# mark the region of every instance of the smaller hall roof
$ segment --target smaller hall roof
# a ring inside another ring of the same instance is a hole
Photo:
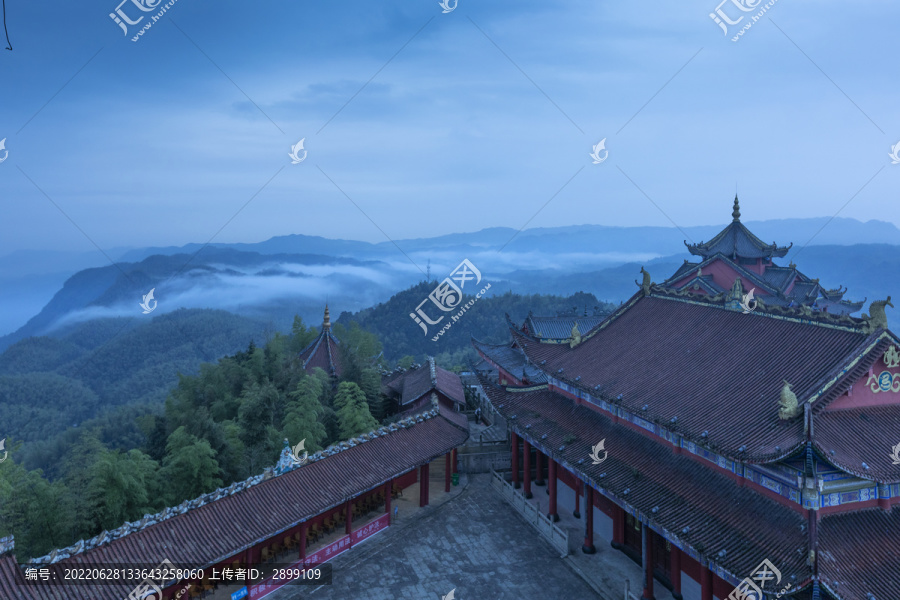
[[[433,357],[428,357],[425,364],[396,374],[392,373],[382,380],[382,392],[387,396],[397,398],[401,407],[412,403],[433,391],[438,391],[455,403],[465,405],[465,395],[460,376],[436,365]]]
[[[481,355],[487,357],[511,375],[522,381],[530,383],[547,383],[546,374],[538,368],[528,362],[522,350],[509,344],[492,345],[484,343],[472,338],[472,345]]]

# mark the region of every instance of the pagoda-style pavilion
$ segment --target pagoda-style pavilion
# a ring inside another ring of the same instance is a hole
[[[732,289],[735,281],[739,279],[746,293],[753,289],[757,301],[778,306],[803,306],[836,314],[851,314],[860,310],[865,301],[855,302],[842,299],[846,289],[827,289],[820,284],[818,278],[813,279],[798,271],[795,264],[791,263],[786,267],[775,265],[772,259],[784,257],[793,245],[779,246],[775,243],[767,244],[754,235],[740,220],[741,216],[739,202],[736,195],[732,215],[733,221],[711,240],[705,243],[691,244],[684,242],[691,254],[700,257],[700,262],[685,261],[679,270],[661,284],[676,290],[690,290],[711,295],[723,294]]]
[[[547,481],[549,503],[540,506],[552,520],[564,509],[585,521],[584,553],[594,553],[597,542],[608,542],[644,566],[642,599],[654,599],[654,585],[665,585],[677,599],[698,600],[760,598],[742,594],[758,586],[766,598],[861,600],[895,600],[900,592],[900,338],[886,328],[885,301],[874,302],[864,319],[768,303],[745,313],[740,289],[730,293],[654,284],[646,277],[640,291],[595,328],[563,341],[542,339],[510,326],[511,345],[493,347],[472,341],[481,356],[516,377],[522,361],[508,351],[514,345],[529,368],[541,371],[544,381],[494,383],[480,378],[490,402],[508,423],[511,442],[511,481],[529,499],[535,482]],[[785,249],[760,244],[755,271],[733,261],[748,257],[745,232],[736,215],[730,230],[737,240],[729,257],[723,255],[724,235],[703,246],[711,251],[709,260],[752,273],[761,281],[771,257]],[[778,569],[759,576],[763,560]]]
[[[304,370],[310,372],[315,368],[321,368],[329,375],[334,378],[339,378],[343,373],[343,366],[339,347],[340,343],[331,331],[330,315],[327,304],[324,313],[323,323],[320,331],[316,338],[305,348],[300,352],[299,356]]]

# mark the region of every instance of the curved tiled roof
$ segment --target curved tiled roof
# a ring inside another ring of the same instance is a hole
[[[608,315],[587,315],[583,316],[573,315],[567,315],[551,317],[529,315],[525,322],[530,334],[538,338],[567,339],[571,337],[573,325],[577,325],[579,333],[583,335],[601,323]]]
[[[699,443],[702,431],[708,431],[710,449],[745,462],[764,462],[781,457],[804,442],[802,417],[782,421],[777,413],[783,381],[787,378],[801,403],[836,383],[832,380],[844,366],[861,355],[874,338],[857,329],[809,323],[765,313],[744,314],[718,305],[652,295],[635,297],[573,350],[567,345],[530,342],[520,334],[523,349],[531,361],[550,376],[592,394],[602,387],[604,398],[649,421],[667,424],[675,417],[678,424],[669,428]]]
[[[530,388],[509,388],[483,382],[484,389],[492,403],[514,430],[570,469],[581,473],[597,488],[631,512],[637,512],[658,531],[664,530],[705,559],[711,560],[740,579],[748,576],[765,557],[779,568],[784,576],[799,585],[811,576],[806,561],[808,542],[804,515],[738,484],[726,476],[687,456],[673,453],[671,445],[648,437],[627,427],[616,425],[604,414],[596,412],[542,386]],[[595,466],[589,458],[592,446],[605,439],[606,460]]]
[[[814,416],[815,430],[813,443],[822,456],[840,469],[866,479],[887,483],[900,483],[900,465],[894,465],[889,458],[892,448],[900,442],[900,404],[884,406],[875,406],[843,410],[825,411]]]
[[[527,362],[525,354],[518,348],[511,347],[510,344],[494,345],[486,344],[472,338],[472,345],[481,355],[490,358],[493,362],[518,379],[523,381],[523,374],[528,383],[546,383],[547,379],[543,371]]]
[[[361,436],[354,442],[342,442],[313,455],[310,463],[278,476],[258,477],[260,481],[244,489],[171,516],[120,537],[88,549],[62,561],[68,563],[157,565],[165,558],[177,565],[213,565],[286,530],[388,480],[444,454],[463,443],[469,435],[465,416],[438,408]],[[4,600],[40,600],[78,598],[97,600],[122,600],[131,590],[126,585],[80,586],[68,590],[63,586],[18,586],[13,578],[16,562],[9,556],[0,562],[0,597]]]
[[[316,367],[321,368],[330,376],[339,377],[343,374],[343,363],[339,348],[339,341],[331,332],[330,324],[323,324],[318,336],[305,348],[300,352],[299,357],[305,370],[310,371]]]
[[[685,244],[692,254],[705,257],[709,257],[718,253],[733,259],[744,258],[754,259],[763,258],[782,257],[786,255],[792,244],[786,247],[779,247],[776,243],[766,244],[751,232],[740,221],[739,203],[735,196],[733,221],[712,239],[708,242],[696,244]]]
[[[818,564],[820,580],[830,593],[841,600],[867,600],[870,593],[878,600],[895,600],[900,592],[900,505],[894,505],[890,512],[880,509],[871,509],[823,516],[818,526]]]

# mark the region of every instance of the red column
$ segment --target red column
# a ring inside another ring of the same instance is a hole
[[[453,448],[451,452],[452,473],[458,473],[458,467],[457,448]]]
[[[585,489],[585,539],[581,550],[586,554],[592,554],[597,551],[593,543],[593,488],[586,484]]]
[[[573,515],[576,518],[580,518],[579,504],[581,492],[583,487],[583,481],[576,479],[574,488],[575,496],[575,505]]]
[[[306,547],[307,541],[308,523],[303,523],[301,527],[299,545],[299,559],[303,561],[306,557]]]
[[[445,493],[449,493],[451,485],[451,453],[447,453],[445,456]]]
[[[428,463],[421,465],[419,474],[420,502],[420,507],[425,507],[428,503],[428,490],[429,466]]]
[[[644,582],[642,600],[654,600],[653,593],[654,578],[653,571],[653,547],[654,539],[653,532],[646,523],[642,523],[642,535],[644,578]]]
[[[616,549],[621,549],[624,544],[625,513],[623,508],[622,508],[617,505],[613,507],[613,539],[611,543],[611,546]]]
[[[426,463],[424,466],[423,464],[425,477],[424,478],[425,481],[424,494],[425,505],[427,506],[429,503],[429,495],[430,489],[429,485],[430,463]]]
[[[554,522],[559,521],[559,517],[557,513],[557,465],[555,460],[548,456],[548,480],[549,504],[548,517]]]
[[[512,482],[515,490],[520,487],[519,476],[519,467],[518,436],[515,432],[511,432],[511,455],[512,477]]]
[[[543,477],[543,472],[542,463],[543,453],[539,450],[536,449],[535,453],[536,473],[535,481],[535,485],[542,486],[545,484]]]
[[[712,575],[707,565],[701,563],[700,583],[701,585],[701,600],[713,600]]]
[[[526,499],[531,499],[533,496],[531,490],[531,476],[530,463],[531,445],[527,440],[523,440],[524,466],[524,495]]]
[[[681,550],[673,544],[671,544],[671,563],[670,567],[671,573],[671,581],[673,588],[672,593],[674,600],[682,600],[681,589]]]
[[[347,501],[346,511],[346,515],[345,534],[349,535],[352,530],[352,499]]]
[[[392,497],[392,486],[393,480],[389,479],[385,484],[385,513],[389,515],[389,524],[390,522],[391,503]]]

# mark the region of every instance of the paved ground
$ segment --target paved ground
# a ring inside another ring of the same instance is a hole
[[[516,600],[593,599],[600,598],[528,524],[490,488],[490,475],[476,475],[461,490],[457,488],[441,505],[426,507],[404,521],[403,514],[396,525],[331,561],[334,571],[333,585],[316,588],[289,586],[268,596],[272,600],[438,600],[455,588],[455,600]]]

